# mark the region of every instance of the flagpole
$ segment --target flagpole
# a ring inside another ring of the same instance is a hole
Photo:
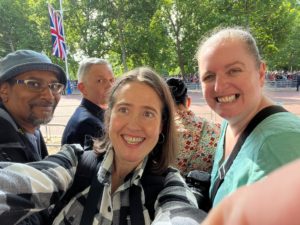
[[[66,47],[65,56],[65,67],[67,79],[66,95],[67,94],[72,94],[72,89],[71,91],[70,83],[68,67],[68,49],[66,41],[66,34],[64,28],[63,12],[62,5],[62,0],[60,0],[60,12],[62,23],[62,28],[64,36],[64,42]]]

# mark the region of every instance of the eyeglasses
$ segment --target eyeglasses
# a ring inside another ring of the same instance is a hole
[[[109,84],[113,84],[115,80],[114,78],[110,79],[98,79],[97,82],[99,85],[107,85],[109,82]]]
[[[59,94],[63,91],[65,86],[62,84],[57,82],[53,83],[48,83],[36,80],[32,80],[28,79],[29,80],[13,80],[14,83],[18,84],[22,84],[26,86],[29,90],[36,92],[40,92],[44,91],[47,87],[50,89],[53,94]]]

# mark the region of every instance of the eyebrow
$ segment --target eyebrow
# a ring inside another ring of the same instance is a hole
[[[144,105],[140,107],[142,107],[142,108],[153,111],[158,114],[159,113],[154,107],[148,106],[146,105],[145,107]],[[123,102],[119,103],[117,103],[116,106],[128,106],[129,107],[134,105],[129,103]]]
[[[235,61],[226,65],[225,66],[226,69],[234,65],[238,64],[243,66],[244,68],[245,66],[246,65],[242,62],[237,60],[238,61]],[[209,70],[207,71],[203,74],[202,75],[200,74],[202,77],[208,74],[212,74],[216,73]]]
[[[105,75],[101,74],[97,74],[96,77],[96,79],[102,79],[111,80],[116,78],[112,77],[107,78]]]
[[[159,113],[156,109],[150,106],[143,106],[143,108],[153,111],[157,114]]]
[[[226,65],[225,64],[225,68],[228,68],[234,65],[239,64],[243,66],[244,66],[246,65],[242,62],[237,60],[238,61],[235,61]]]
[[[21,78],[24,80],[35,80],[40,82],[49,82],[47,81],[46,81],[40,78],[41,77],[36,77],[30,76],[26,78]],[[49,83],[56,83],[60,81],[58,80],[60,79],[54,78],[50,80]]]
[[[105,79],[105,75],[101,74],[97,74],[96,77],[97,78],[99,79],[100,78],[104,79],[103,78]]]

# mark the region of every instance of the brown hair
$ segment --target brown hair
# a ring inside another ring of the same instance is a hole
[[[160,135],[164,137],[162,138],[160,137],[158,142],[154,148],[149,155],[148,164],[147,168],[150,168],[152,173],[159,174],[163,173],[174,160],[176,155],[177,150],[176,137],[176,132],[174,118],[174,105],[172,97],[168,87],[164,80],[155,72],[151,69],[147,67],[139,67],[126,73],[114,83],[110,90],[108,98],[108,107],[105,113],[105,123],[106,133],[104,139],[104,143],[109,144],[111,142],[108,136],[108,132],[111,115],[111,113],[116,101],[116,95],[118,92],[125,84],[133,82],[139,82],[147,85],[153,89],[157,94],[160,98],[163,106],[162,113],[162,131]]]

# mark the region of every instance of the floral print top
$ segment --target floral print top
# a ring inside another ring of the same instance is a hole
[[[183,111],[177,110],[175,117],[175,121],[178,133],[178,137],[179,151],[177,155],[176,162],[177,167],[180,171],[183,176],[187,175],[189,171],[194,170],[200,170],[204,171],[211,172],[213,161],[214,156],[218,141],[220,133],[220,124],[216,124],[207,120],[204,118],[198,117],[190,110]]]

